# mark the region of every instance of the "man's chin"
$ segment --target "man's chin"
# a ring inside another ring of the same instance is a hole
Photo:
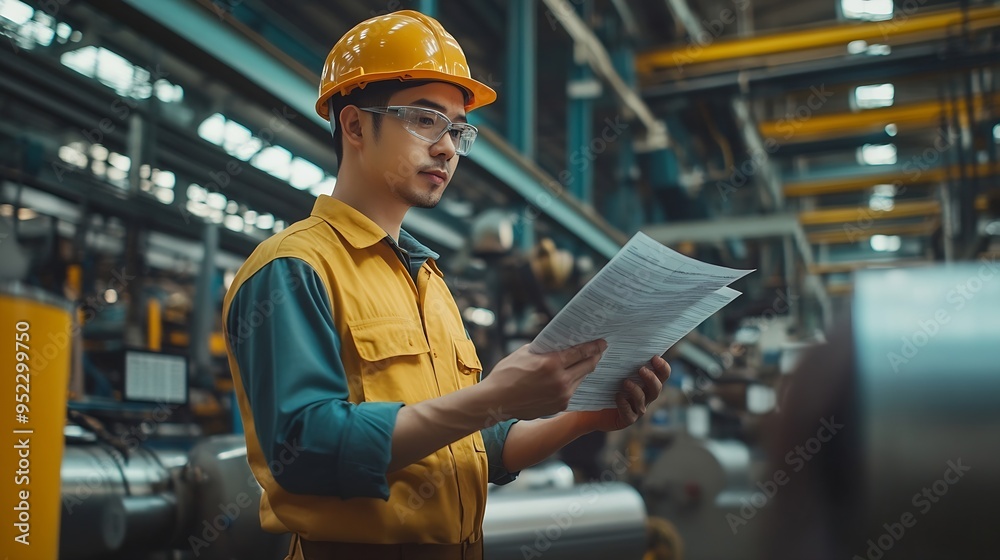
[[[403,193],[402,198],[410,207],[429,209],[436,207],[440,202],[443,192],[443,188],[430,193]]]

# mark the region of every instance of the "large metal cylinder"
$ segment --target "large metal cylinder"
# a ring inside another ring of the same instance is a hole
[[[1000,407],[1000,265],[984,260],[974,264],[930,269],[903,269],[862,274],[857,277],[853,309],[853,332],[857,370],[857,401],[865,503],[858,507],[866,517],[869,536],[877,541],[888,528],[903,527],[908,535],[918,531],[922,536],[899,539],[900,545],[916,546],[921,537],[946,543],[952,539],[964,550],[974,550],[987,545],[990,524],[996,520],[995,504],[1000,492]]]
[[[130,550],[153,550],[169,547],[183,521],[184,508],[179,507],[174,476],[164,464],[186,463],[186,451],[166,449],[154,451],[143,448],[132,450],[128,457],[110,446],[95,444],[67,445],[64,453],[61,474],[62,511],[60,533],[60,558],[64,560],[81,560],[128,555]]]
[[[677,506],[692,507],[699,505],[712,505],[717,497],[727,490],[744,490],[750,485],[750,452],[745,443],[733,440],[703,440],[681,435],[671,445],[661,452],[649,470],[644,485],[644,492],[655,500],[665,500]]]
[[[248,467],[242,435],[205,437],[190,449],[136,449],[127,460],[116,449],[96,444],[68,444],[63,465],[63,515],[60,558],[64,560],[139,559],[154,551],[181,550],[201,560],[273,560],[287,550],[288,537],[265,533],[260,529],[258,512],[261,490]],[[545,488],[526,491],[511,489],[489,493],[484,524],[486,554],[492,560],[533,558],[586,560],[641,559],[646,547],[646,506],[637,491],[623,483],[596,483],[567,487],[561,477],[563,464],[553,463],[538,475],[547,481]]]
[[[646,548],[646,515],[645,504],[636,490],[623,482],[585,484],[569,488],[555,488],[525,492],[492,492],[487,502],[484,524],[485,557],[491,560],[522,560],[526,558],[543,558],[547,560],[625,560],[642,558]]]

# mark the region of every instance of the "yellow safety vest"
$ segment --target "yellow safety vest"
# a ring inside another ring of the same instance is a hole
[[[340,200],[320,195],[309,218],[296,223],[261,244],[239,270],[224,302],[223,317],[228,315],[230,304],[240,285],[273,259],[288,257],[300,259],[315,269],[328,291],[335,327],[342,341],[341,357],[348,379],[350,401],[356,404],[375,401],[411,404],[447,394],[477,383],[482,367],[473,344],[468,338],[458,309],[434,261],[430,259],[420,268],[416,283],[391,246],[385,242],[386,232],[364,215]],[[388,476],[389,500],[291,494],[274,481],[256,434],[252,412],[232,350],[228,355],[247,443],[248,462],[263,491],[260,506],[261,527],[272,532],[294,532],[309,540],[366,543],[460,543],[480,540],[487,493],[488,465],[485,445],[479,430]]]

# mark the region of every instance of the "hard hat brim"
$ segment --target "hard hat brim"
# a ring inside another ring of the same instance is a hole
[[[490,87],[474,79],[456,76],[433,70],[418,70],[414,69],[403,72],[392,72],[374,73],[358,76],[335,86],[331,85],[323,90],[316,103],[315,110],[323,118],[329,121],[328,106],[328,100],[335,95],[347,95],[356,88],[364,88],[367,84],[381,81],[398,80],[402,82],[416,80],[427,80],[447,83],[457,86],[466,91],[468,95],[464,110],[469,111],[493,103],[497,97],[497,93]]]

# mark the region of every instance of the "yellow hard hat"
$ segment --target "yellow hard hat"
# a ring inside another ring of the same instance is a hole
[[[454,84],[467,92],[466,111],[492,103],[498,96],[493,89],[471,78],[466,58],[458,42],[433,18],[412,10],[402,10],[365,20],[350,30],[334,45],[325,62],[319,88],[319,96],[315,108],[320,116],[328,120],[328,100],[335,94],[346,95],[356,88],[363,88],[370,82],[393,80],[433,80]]]

